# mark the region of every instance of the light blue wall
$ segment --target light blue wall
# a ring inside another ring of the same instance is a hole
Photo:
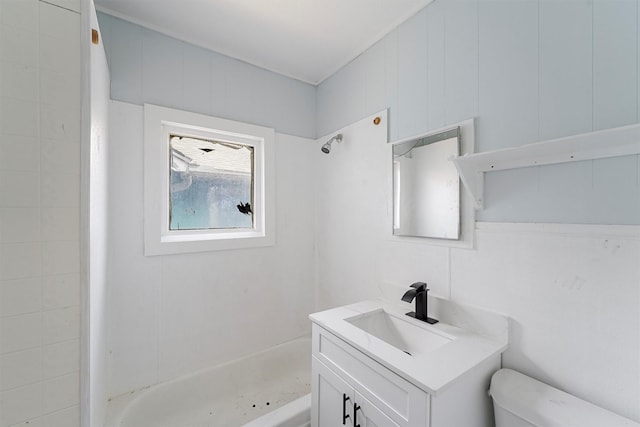
[[[279,132],[308,137],[322,136],[385,108],[389,108],[390,141],[477,116],[476,151],[486,151],[639,122],[639,0],[436,0],[327,80],[315,87],[177,40],[107,15],[99,14],[112,77],[111,98],[136,104],[147,102],[273,127]],[[640,155],[486,174],[485,209],[476,216],[483,221],[640,224]]]
[[[477,117],[476,151],[487,151],[638,122],[639,80],[638,1],[630,0],[436,0],[318,87],[317,99],[318,135],[324,135],[386,107],[390,109],[390,141],[451,124],[470,117]],[[485,209],[477,214],[480,221],[640,224],[640,155],[601,160],[490,173],[486,175]]]
[[[100,12],[98,16],[111,73],[111,99],[137,104],[149,103],[276,128],[277,132],[304,137],[315,137],[316,107],[316,88],[312,85],[277,74],[202,48],[186,43]]]

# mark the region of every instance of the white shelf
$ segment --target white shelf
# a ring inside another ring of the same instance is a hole
[[[640,153],[640,124],[631,125],[592,132],[499,150],[464,155],[452,159],[458,171],[464,186],[470,193],[474,201],[476,209],[483,209],[484,177],[485,172],[553,164],[638,154]]]

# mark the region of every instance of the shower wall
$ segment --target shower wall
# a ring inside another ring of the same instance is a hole
[[[109,319],[109,392],[112,396],[140,388],[269,347],[308,333],[310,327],[307,317],[313,306],[314,258],[314,155],[319,152],[313,141],[304,137],[315,135],[315,87],[188,44],[109,16],[100,14],[111,75],[109,167]],[[273,247],[147,257],[143,254],[143,101],[276,128],[276,243]],[[165,58],[176,58],[168,68]]]
[[[109,320],[109,389],[112,396],[133,390],[236,358],[306,334],[310,328],[307,316],[312,311],[314,271],[313,210],[315,203],[311,189],[314,174],[310,158],[317,148],[307,139],[276,133],[276,244],[272,247],[157,256],[143,256],[143,107],[113,100],[110,107],[109,190],[110,205],[108,212],[110,220],[109,247]]]
[[[79,360],[80,352],[79,306],[80,302],[80,124],[81,96],[80,1],[0,0],[0,330],[0,427],[22,424],[27,421],[32,425],[74,427],[80,424]]]

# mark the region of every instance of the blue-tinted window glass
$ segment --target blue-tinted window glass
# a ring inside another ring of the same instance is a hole
[[[253,228],[253,147],[241,144],[207,140],[177,136],[172,136],[170,142],[171,155],[170,192],[170,230],[186,230],[248,228]]]

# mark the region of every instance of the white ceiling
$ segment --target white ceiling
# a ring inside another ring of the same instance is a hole
[[[174,37],[312,84],[317,84],[345,65],[433,0],[95,0],[98,10],[136,23]]]

